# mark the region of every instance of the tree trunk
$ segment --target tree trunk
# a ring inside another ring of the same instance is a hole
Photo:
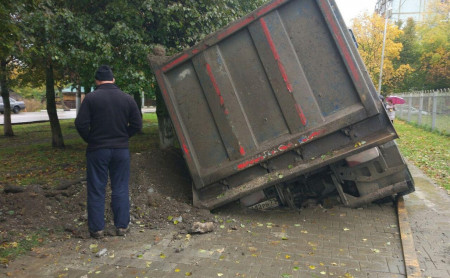
[[[52,147],[57,148],[63,148],[65,147],[56,108],[55,96],[54,83],[54,76],[52,64],[51,59],[48,58],[46,68],[46,91],[47,111],[49,118],[51,127],[52,137]]]
[[[142,99],[140,95],[139,91],[135,91],[133,92],[132,93],[133,97],[135,101],[136,102],[140,112],[142,118],[143,115],[142,114]]]
[[[156,100],[156,112],[158,120],[159,133],[160,141],[160,149],[166,149],[170,147],[175,147],[176,138],[174,130],[172,121],[171,120],[162,96],[159,86],[156,86],[156,92],[155,90]]]
[[[0,81],[1,97],[3,98],[4,112],[4,123],[3,127],[4,131],[4,136],[10,137],[14,136],[14,133],[12,128],[11,115],[11,111],[9,97],[8,79],[7,76],[8,76],[7,69],[7,61],[2,59],[0,62]]]

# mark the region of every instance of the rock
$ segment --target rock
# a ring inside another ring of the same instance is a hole
[[[214,230],[214,223],[212,222],[201,223],[199,222],[194,222],[191,228],[191,233],[206,233],[210,232]]]
[[[108,249],[104,248],[103,249],[98,252],[97,252],[95,256],[97,257],[101,257],[106,255],[107,254],[107,250]]]
[[[182,216],[178,216],[180,217],[173,218],[174,223],[176,220],[178,223],[182,223],[183,219]]]
[[[6,184],[8,185],[5,185],[4,189],[4,193],[20,193],[25,191],[25,188],[21,186],[10,185]]]

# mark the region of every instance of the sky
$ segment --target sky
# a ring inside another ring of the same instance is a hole
[[[374,11],[376,0],[335,0],[340,11],[348,27],[349,25],[350,27],[351,19],[352,19],[365,12],[366,11],[370,13]]]

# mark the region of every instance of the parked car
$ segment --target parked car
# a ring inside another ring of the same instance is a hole
[[[18,101],[12,98],[9,98],[10,102],[10,105],[12,112],[16,114],[25,109],[25,103],[22,101]],[[0,113],[3,114],[5,110],[4,107],[3,98],[0,97]]]

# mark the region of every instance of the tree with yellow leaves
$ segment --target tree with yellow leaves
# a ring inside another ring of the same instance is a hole
[[[450,13],[450,5],[449,1],[432,1],[428,7],[427,14],[424,21],[419,25],[418,32],[421,42],[422,47],[421,66],[420,70],[425,73],[425,82],[424,87],[428,89],[433,89],[446,88],[450,87],[450,44],[449,40],[450,34],[450,21],[449,17]]]
[[[375,13],[371,15],[366,13],[352,21],[352,29],[359,46],[358,50],[365,64],[372,81],[377,85],[379,80],[381,59],[383,42],[383,36],[385,23],[385,19]],[[388,22],[386,36],[384,61],[383,64],[382,89],[382,94],[385,95],[392,93],[398,83],[403,81],[406,76],[413,71],[412,67],[408,64],[395,65],[394,61],[399,59],[403,47],[401,43],[395,41],[403,32],[396,25]]]

